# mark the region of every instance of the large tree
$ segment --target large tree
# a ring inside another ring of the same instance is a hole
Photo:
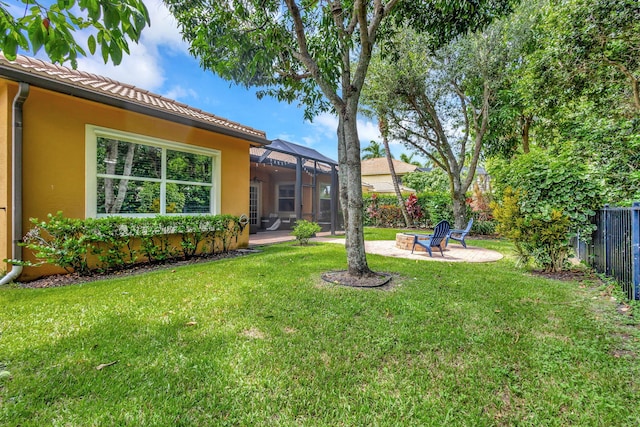
[[[374,63],[371,78],[365,91],[367,101],[385,113],[393,137],[425,155],[432,163],[446,172],[449,179],[456,228],[463,228],[466,223],[466,193],[473,181],[483,142],[489,126],[490,105],[509,59],[501,35],[500,26],[494,26],[484,32],[461,37],[438,50],[430,48],[424,36],[408,29],[395,39],[397,56],[380,55]]]
[[[74,36],[74,31],[90,28],[95,32],[87,37],[87,47],[92,55],[99,49],[105,63],[110,59],[116,66],[120,63],[124,53],[129,54],[128,40],[137,42],[144,27],[150,24],[148,12],[142,0],[63,0],[55,2],[39,2],[35,0],[16,0],[12,2],[1,2],[0,7],[0,49],[8,59],[14,60],[19,49],[36,54],[42,47],[53,62],[62,63],[69,61],[74,68],[77,66],[77,57],[87,55],[84,47]]]
[[[391,23],[405,23],[430,33],[432,43],[438,43],[470,28],[476,28],[504,10],[509,4],[508,0],[490,0],[445,2],[434,0],[223,0],[165,0],[179,23],[183,36],[191,44],[190,52],[199,59],[203,68],[211,70],[223,78],[245,85],[262,87],[261,95],[270,95],[289,102],[297,100],[306,107],[307,119],[322,111],[332,111],[339,117],[337,130],[340,198],[345,218],[348,274],[359,277],[371,274],[364,249],[363,209],[360,169],[360,144],[357,128],[357,118],[360,96],[374,48],[392,29]]]

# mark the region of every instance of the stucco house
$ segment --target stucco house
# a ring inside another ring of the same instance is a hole
[[[269,144],[264,132],[202,111],[135,87],[100,76],[52,64],[25,56],[9,61],[0,55],[0,271],[13,268],[1,260],[14,257],[18,242],[29,228],[29,218],[46,218],[47,214],[62,211],[66,217],[83,218],[117,215],[137,216],[178,213],[239,214],[249,214],[250,194],[247,188],[252,177],[250,150],[262,148]],[[54,267],[41,267],[37,270],[25,268],[20,279],[25,280],[56,271]],[[137,192],[123,187],[124,193],[119,193],[120,183],[126,179]],[[249,234],[247,230],[239,239],[239,246],[247,246]],[[171,169],[174,162],[182,162],[179,174]]]
[[[395,192],[387,158],[384,157],[380,158],[374,158],[361,161],[361,176],[363,188],[363,192],[386,194],[395,194]],[[415,190],[402,185],[402,178],[405,174],[419,170],[420,167],[394,159],[392,159],[394,170],[399,180],[400,190],[403,192],[415,192]]]

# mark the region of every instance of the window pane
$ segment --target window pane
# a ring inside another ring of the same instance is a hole
[[[114,139],[98,138],[97,145],[97,170],[98,174],[102,174],[139,177],[152,178],[161,178],[161,166],[162,150],[161,148],[131,143]]]
[[[182,206],[180,212],[185,213],[211,213],[211,186],[201,186],[197,185],[193,186],[175,184],[178,190],[178,194],[183,197]],[[169,213],[169,207],[171,198],[168,191],[167,198],[167,213]],[[169,187],[170,183],[166,185]]]
[[[279,188],[279,197],[281,198],[285,197],[289,198],[293,198],[294,196],[295,190],[295,186],[293,185],[280,185]]]
[[[158,212],[158,210],[151,210],[152,203],[144,204],[141,197],[144,189],[144,185],[150,183],[143,183],[139,181],[131,180],[125,180],[106,178],[97,178],[97,213],[102,214],[119,214],[128,213],[132,214],[139,213],[151,213]],[[158,199],[157,209],[159,209],[159,184],[156,184],[157,188],[149,193],[147,198],[151,200]]]
[[[320,189],[321,189],[320,194],[320,199],[330,199],[331,193],[331,186],[328,184],[321,184]]]
[[[167,179],[173,180],[208,183],[212,183],[212,157],[198,154],[181,152],[172,150],[167,150]]]
[[[294,210],[294,200],[292,199],[280,199],[279,202],[278,206],[278,210],[281,212],[293,212]]]

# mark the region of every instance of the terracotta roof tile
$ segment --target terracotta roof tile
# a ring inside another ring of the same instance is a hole
[[[79,70],[73,70],[60,65],[48,63],[35,58],[19,55],[15,61],[9,61],[0,52],[0,65],[10,67],[22,72],[63,83],[91,92],[117,98],[123,101],[166,112],[194,120],[243,133],[254,137],[266,139],[265,132],[228,120],[139,88],[104,77]]]
[[[385,156],[381,158],[375,158],[361,161],[361,176],[378,175],[386,175],[390,174],[387,158]],[[418,167],[398,160],[392,159],[392,160],[396,174],[403,174],[416,171]]]

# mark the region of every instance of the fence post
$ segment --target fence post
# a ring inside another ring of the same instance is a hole
[[[605,204],[603,211],[604,217],[603,237],[604,249],[604,272],[607,276],[611,274],[610,269],[610,258],[609,231],[610,217],[609,208],[609,204]]]
[[[640,202],[633,202],[631,211],[632,223],[632,250],[633,258],[632,281],[632,299],[640,299]]]

